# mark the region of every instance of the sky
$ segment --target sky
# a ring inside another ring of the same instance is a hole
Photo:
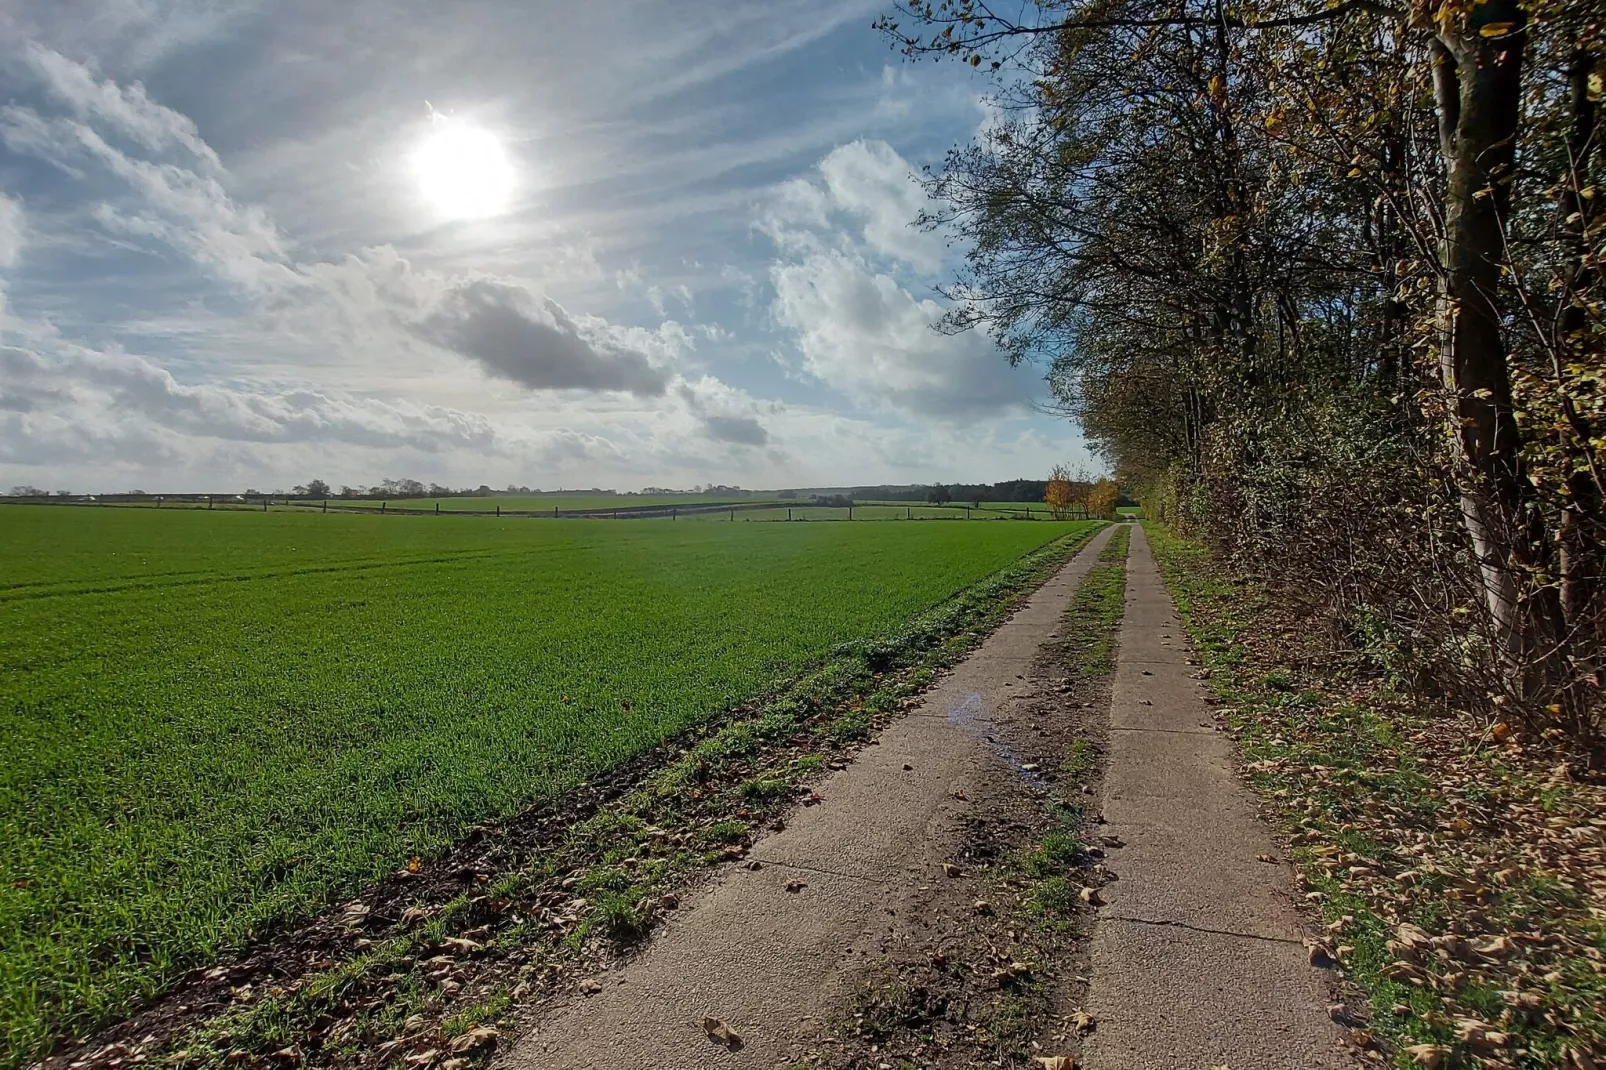
[[[735,0],[340,0],[0,0],[0,483],[79,492],[222,490],[410,478],[456,486],[567,488],[730,484],[760,488],[1043,478],[1054,463],[1089,463],[1075,425],[1043,412],[1042,368],[1012,368],[985,337],[932,331],[964,249],[910,224],[926,202],[916,175],[987,122],[986,80],[957,63],[907,63],[870,26],[882,2]]]

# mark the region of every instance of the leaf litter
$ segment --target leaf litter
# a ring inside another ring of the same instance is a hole
[[[1238,741],[1243,771],[1287,835],[1304,899],[1325,921],[1325,938],[1310,945],[1312,963],[1335,968],[1354,989],[1351,1038],[1369,1061],[1419,1067],[1559,1068],[1589,1070],[1606,1062],[1606,785],[1556,739],[1524,737],[1508,723],[1488,724],[1455,709],[1427,709],[1354,666],[1337,661],[1323,644],[1324,626],[1306,618],[1289,592],[1260,590],[1224,580],[1200,549],[1161,529],[1150,528],[1151,542],[1216,695],[1215,726]]]

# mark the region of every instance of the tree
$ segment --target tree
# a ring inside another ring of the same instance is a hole
[[[1210,534],[1245,566],[1268,570],[1411,650],[1467,652],[1433,664],[1438,690],[1510,703],[1537,725],[1556,724],[1587,740],[1601,717],[1606,603],[1606,379],[1599,371],[1606,340],[1606,223],[1599,210],[1606,8],[1557,0],[1417,0],[1409,10],[1379,1],[1053,0],[999,9],[980,0],[910,1],[880,26],[910,56],[951,56],[998,72],[997,121],[932,176],[929,225],[951,227],[971,248],[944,329],[990,331],[1012,361],[1045,360],[1055,399],[1146,506]]]
[[[947,505],[953,498],[949,487],[942,484],[935,484],[928,488],[926,499],[928,503],[939,505]]]
[[[1053,518],[1057,520],[1064,520],[1068,518],[1073,498],[1073,491],[1069,469],[1063,463],[1054,466],[1045,488],[1044,499]]]
[[[1112,480],[1102,480],[1092,486],[1088,491],[1084,500],[1089,517],[1105,518],[1113,516],[1116,502],[1119,496],[1118,484]]]

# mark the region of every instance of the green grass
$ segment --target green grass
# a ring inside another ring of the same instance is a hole
[[[51,1036],[96,1026],[185,970],[244,943],[265,924],[297,916],[447,843],[471,824],[512,813],[634,755],[824,659],[839,647],[883,634],[1078,524],[523,524],[353,515],[10,507],[0,516],[0,827],[0,1063],[17,1063]]]

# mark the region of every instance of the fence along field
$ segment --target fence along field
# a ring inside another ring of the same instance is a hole
[[[485,519],[15,506],[0,516],[0,839],[0,1064],[20,1062],[50,1036],[93,1027],[190,966],[239,944],[255,926],[304,912],[454,838],[466,825],[508,814],[630,756],[821,658],[837,643],[883,631],[1079,524],[843,524],[501,523]]]
[[[732,497],[701,495],[462,495],[449,497],[347,498],[305,498],[273,493],[160,495],[134,492],[123,494],[0,498],[0,504],[70,505],[127,508],[346,512],[353,511],[392,514],[479,514],[514,517],[649,519],[671,518],[764,521],[939,519],[1050,519],[1054,512],[1042,502],[951,501],[943,504],[909,501],[856,500],[851,508],[815,502],[812,498]],[[1088,514],[1084,505],[1074,504],[1060,519],[1086,519]]]

